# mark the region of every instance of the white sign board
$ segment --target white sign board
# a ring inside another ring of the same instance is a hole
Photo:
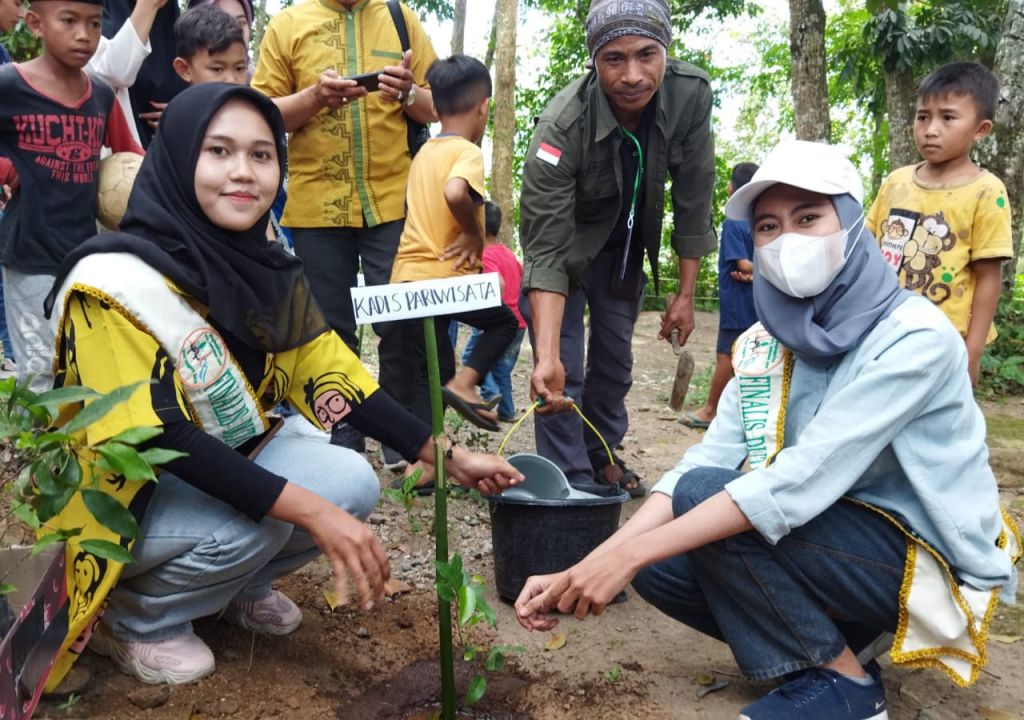
[[[502,303],[498,273],[488,273],[392,284],[352,288],[351,293],[356,323],[361,324],[437,316],[495,307]]]

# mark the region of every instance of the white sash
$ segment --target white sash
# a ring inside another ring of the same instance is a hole
[[[254,391],[218,333],[178,294],[172,291],[163,275],[132,254],[126,253],[92,254],[78,262],[66,279],[58,295],[60,312],[51,321],[59,338],[66,303],[71,292],[80,291],[108,303],[136,325],[156,339],[171,359],[194,414],[194,418],[203,430],[232,447],[236,447],[267,429],[268,425]]]
[[[732,362],[738,385],[740,410],[748,452],[748,461],[753,468],[766,467],[783,447],[785,415],[792,369],[792,354],[770,335],[760,323],[756,323],[736,339],[732,354]]]
[[[939,553],[905,528],[898,520],[876,507],[855,501],[881,514],[898,527],[907,536],[907,553],[901,590],[898,625],[890,655],[893,663],[940,669],[961,687],[974,683],[987,661],[986,644],[990,622],[998,601],[999,590],[979,590],[958,583],[953,572]],[[741,414],[750,464],[755,468],[767,466],[784,446],[784,425],[792,368],[792,355],[758,323],[740,335],[733,348],[732,361],[739,388]],[[1003,511],[1003,528],[997,544],[1015,564],[1021,553],[1021,540],[1013,520]]]

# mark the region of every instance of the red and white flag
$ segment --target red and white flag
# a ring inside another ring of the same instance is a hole
[[[558,165],[563,151],[547,143],[542,142],[539,147],[536,153],[537,158],[554,166]]]

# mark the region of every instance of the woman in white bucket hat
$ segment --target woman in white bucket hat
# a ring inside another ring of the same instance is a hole
[[[630,580],[641,596],[678,621],[728,643],[744,675],[758,680],[786,676],[790,681],[741,711],[740,719],[845,718],[880,720],[887,717],[879,666],[871,657],[876,637],[893,632],[892,662],[941,669],[960,686],[975,682],[985,661],[988,624],[998,599],[1013,601],[1020,538],[1011,519],[999,509],[996,483],[988,463],[984,419],[972,396],[963,341],[943,314],[930,303],[901,289],[864,226],[861,182],[855,169],[836,147],[790,140],[774,148],[750,183],[729,199],[727,216],[750,221],[755,243],[754,298],[759,322],[739,338],[733,352],[735,376],[704,439],[661,479],[646,504],[611,538],[572,569],[530,579],[516,604],[520,621],[528,629],[548,629],[556,623],[547,610],[597,615]]]

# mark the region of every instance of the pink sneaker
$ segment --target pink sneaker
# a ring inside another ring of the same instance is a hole
[[[274,590],[266,597],[256,600],[233,600],[225,610],[224,618],[243,628],[263,635],[282,636],[290,634],[298,628],[302,620],[302,612],[298,606],[280,591]]]
[[[156,642],[137,642],[121,641],[107,633],[101,624],[90,639],[89,648],[98,654],[110,658],[121,671],[146,684],[183,684],[196,681],[212,673],[216,668],[213,654],[209,647],[191,631],[167,640]]]

